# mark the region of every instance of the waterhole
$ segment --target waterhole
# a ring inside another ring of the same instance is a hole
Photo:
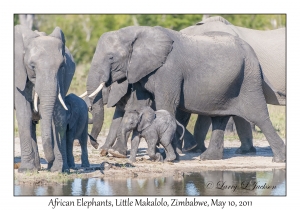
[[[149,178],[137,178],[117,179],[95,178],[81,179],[77,178],[68,182],[63,185],[41,186],[14,185],[14,195],[19,196],[25,195],[56,196],[70,195],[81,196],[85,195],[96,196],[108,196],[112,195],[129,196],[141,196],[145,195],[160,196],[176,195],[181,196],[223,195],[286,195],[286,170],[275,169],[271,171],[245,172],[233,171],[205,171],[198,173],[189,173],[177,174],[169,177]]]

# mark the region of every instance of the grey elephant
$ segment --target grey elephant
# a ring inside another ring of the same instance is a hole
[[[188,27],[180,31],[181,32],[190,35],[198,36],[206,32],[215,31],[219,31],[229,33],[242,39],[248,43],[252,47],[256,54],[261,66],[263,75],[263,85],[264,95],[268,104],[279,105],[286,105],[286,66],[285,62],[286,58],[286,29],[282,28],[264,31],[245,28],[232,25],[232,24],[225,19],[219,16],[215,16],[206,19],[193,26]],[[241,147],[235,152],[238,153],[256,152],[253,146],[251,125],[245,120],[235,115],[233,119],[235,123],[237,132],[241,141]],[[206,135],[211,123],[211,120],[209,116],[199,115],[196,122],[194,132],[197,143],[197,148],[204,152],[206,149],[204,142]]]
[[[117,135],[117,131],[125,111],[124,107],[127,103],[127,101],[130,96],[129,89],[125,97],[123,97],[128,86],[127,85],[126,81],[119,83],[114,82],[112,92],[110,97],[116,104],[116,109],[106,142],[101,148],[101,154],[106,155],[108,150],[115,142]],[[206,135],[211,123],[211,118],[208,116],[198,115],[194,130],[194,136],[186,129],[184,140],[184,147],[182,148],[183,141],[178,141],[177,147],[177,151],[180,152],[190,151],[194,148],[204,152],[206,149],[204,142]],[[99,94],[91,97],[91,102],[92,114],[95,120],[91,133],[92,139],[96,139],[100,132],[103,122],[104,109],[103,106],[107,104],[108,92],[105,85],[102,92],[98,88]],[[241,146],[235,153],[244,153],[255,152],[256,150],[253,146],[251,125],[241,117],[235,116],[233,118],[236,124],[237,132],[241,142]],[[101,81],[97,81],[97,78],[101,80],[103,73],[101,70],[102,61],[97,57],[97,53],[95,53],[87,82],[87,92],[84,94],[92,95]],[[179,109],[176,112],[176,119],[186,127],[189,121],[191,114]],[[192,26],[180,31],[184,33],[192,35],[198,35],[202,33],[200,26]],[[126,157],[126,148],[123,147],[126,143],[121,146],[117,140],[115,147],[114,145],[115,154],[119,154],[118,157]],[[205,20],[207,25],[210,21],[220,21],[223,19],[210,18]],[[221,30],[225,27],[212,27],[211,30]],[[146,92],[144,98],[149,97]],[[135,103],[139,104],[139,100],[131,103]],[[221,22],[225,25],[226,20]],[[100,51],[99,46],[97,46],[99,52]],[[142,107],[147,104],[141,104]],[[208,30],[209,26],[204,29]],[[116,103],[116,101],[120,101],[120,103]],[[267,42],[262,42],[261,45]],[[255,31],[254,29],[249,31]],[[106,102],[102,102],[106,100]]]
[[[208,149],[201,155],[201,159],[221,159],[223,155],[224,130],[230,116],[238,116],[256,124],[263,132],[271,146],[274,156],[273,161],[280,162],[285,162],[285,144],[276,132],[269,118],[266,100],[264,94],[263,83],[267,82],[263,78],[259,62],[251,46],[237,36],[222,32],[208,32],[198,36],[189,36],[182,33],[160,27],[137,27],[133,26],[120,29],[116,31],[105,33],[101,36],[95,53],[101,63],[99,70],[92,75],[95,81],[99,81],[99,88],[110,81],[114,82],[126,79],[131,84],[140,83],[144,89],[150,92],[155,99],[156,110],[162,109],[169,111],[174,117],[177,108],[191,113],[212,116],[212,135]]]
[[[65,40],[64,35],[60,28],[56,27],[50,35],[46,36],[32,31],[26,27],[18,25],[14,27],[14,82],[15,86],[14,95],[14,107],[16,111],[16,118],[18,123],[19,133],[21,144],[21,165],[18,171],[23,172],[27,170],[40,170],[40,161],[36,139],[36,124],[41,120],[41,131],[42,141],[45,157],[48,163],[48,168],[52,171],[63,171],[68,170],[66,154],[66,139],[65,135],[66,129],[66,107],[64,100],[66,94],[68,90],[75,71],[75,63],[71,54],[65,45]]]
[[[65,101],[68,109],[67,114],[67,129],[66,133],[67,149],[67,160],[69,168],[75,168],[75,163],[73,153],[73,146],[74,140],[78,140],[80,144],[81,148],[81,167],[89,167],[90,165],[88,158],[87,142],[88,138],[88,124],[89,120],[88,115],[88,108],[84,100],[74,94],[70,94],[66,96]]]
[[[182,127],[183,131],[180,139],[182,140],[184,134],[185,128],[181,124],[176,121],[175,117],[170,115],[169,111],[163,110],[154,111],[151,107],[147,106],[139,110],[135,111],[136,110],[126,112],[123,118],[121,125],[121,134],[122,142],[127,142],[127,133],[134,130],[133,137],[134,135],[132,143],[131,141],[130,159],[133,163],[136,159],[136,155],[141,137],[145,138],[148,145],[147,153],[151,159],[158,161],[163,161],[163,158],[159,152],[156,152],[156,145],[160,143],[165,149],[166,155],[166,161],[172,161],[176,159],[176,155],[174,150],[175,146],[173,142],[177,128],[177,124]]]

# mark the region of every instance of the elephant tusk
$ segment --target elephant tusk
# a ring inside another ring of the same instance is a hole
[[[60,93],[59,92],[58,97],[60,102],[64,108],[65,110],[69,110],[68,109],[64,102]]]
[[[37,107],[38,100],[38,95],[35,91],[34,100],[34,108],[35,112],[38,112],[38,105]]]
[[[83,98],[87,95],[87,91],[85,92],[78,97]]]
[[[100,91],[103,87],[105,83],[104,81],[103,83],[101,83],[97,89],[90,95],[89,96],[89,97],[93,97],[94,96],[99,92],[100,92]]]

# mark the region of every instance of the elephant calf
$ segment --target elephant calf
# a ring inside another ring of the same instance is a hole
[[[68,109],[67,114],[67,129],[66,133],[67,137],[67,161],[70,168],[75,168],[75,165],[73,153],[73,143],[76,138],[79,142],[81,147],[81,167],[89,167],[90,165],[88,158],[87,142],[88,136],[88,108],[84,100],[74,94],[70,94],[66,96],[65,101]]]
[[[183,126],[175,120],[167,110],[162,110],[154,111],[151,107],[147,106],[138,111],[127,111],[124,116],[121,126],[121,135],[122,141],[126,142],[127,133],[133,130],[133,135],[134,137],[131,144],[130,160],[133,162],[136,160],[136,155],[138,147],[140,141],[140,137],[144,137],[148,145],[148,149],[147,152],[150,158],[159,161],[164,161],[160,153],[156,151],[156,146],[159,142],[165,148],[167,161],[172,161],[176,159],[176,155],[174,150],[175,146],[172,141],[173,141],[177,126],[177,124],[181,126],[183,130],[180,140],[182,140],[185,130]],[[112,152],[109,150],[110,154]]]

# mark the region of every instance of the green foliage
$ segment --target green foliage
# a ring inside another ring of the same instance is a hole
[[[39,14],[35,16],[34,27],[49,34],[50,34],[57,25],[63,30],[67,42],[66,44],[72,53],[77,65],[86,64],[90,63],[94,54],[98,40],[103,33],[110,31],[117,30],[124,27],[133,25],[148,26],[160,26],[176,30],[180,30],[196,23],[202,20],[203,16],[202,14],[119,14],[115,15],[111,14],[81,14],[76,15],[68,14],[62,15],[64,14],[46,15]],[[265,30],[283,27],[286,25],[286,14],[280,14],[259,15],[251,14],[236,14],[232,15],[228,14],[224,14],[223,17],[233,24],[239,26],[255,29]],[[14,25],[19,24],[18,15],[14,15]],[[217,16],[221,14],[214,14],[210,16]]]
[[[21,24],[19,23],[19,19],[18,15],[14,14],[14,25]]]

